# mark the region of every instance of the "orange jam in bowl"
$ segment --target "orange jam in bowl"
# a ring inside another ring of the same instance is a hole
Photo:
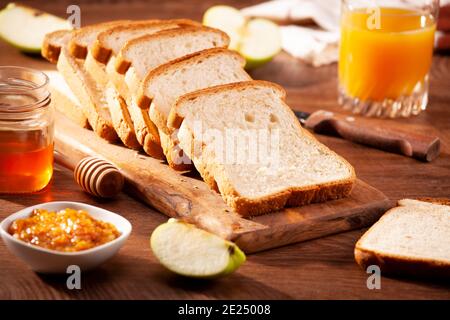
[[[120,233],[115,226],[110,223],[97,220],[90,216],[86,211],[67,208],[56,212],[42,209],[35,209],[28,218],[14,220],[7,231],[15,238],[34,245],[48,249],[64,252],[76,252],[93,248],[111,241],[119,237]]]

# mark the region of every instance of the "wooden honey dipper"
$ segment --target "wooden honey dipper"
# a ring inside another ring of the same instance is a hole
[[[115,196],[122,190],[124,183],[124,179],[120,171],[113,165],[107,161],[96,157],[85,157],[76,166],[74,172],[74,177],[77,182],[82,188],[85,191],[97,197],[108,198]]]

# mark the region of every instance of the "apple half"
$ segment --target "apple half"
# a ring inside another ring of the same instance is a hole
[[[227,33],[230,38],[230,42],[229,49],[237,51],[246,59],[246,69],[252,69],[262,65],[268,62],[281,51],[281,34],[279,26],[270,20],[260,18],[252,19],[247,19],[239,10],[229,6],[219,5],[210,8],[206,11],[203,17],[203,24],[212,27],[219,29]]]
[[[62,29],[71,29],[72,27],[69,21],[63,19],[58,17],[35,9],[14,3],[9,3],[4,9],[0,11],[0,37],[13,46],[24,52],[31,53],[40,53],[44,36],[48,33]]]
[[[202,278],[214,278],[226,275],[235,271],[246,259],[245,254],[233,243],[223,239],[211,233],[198,228],[191,224],[174,219],[170,219],[167,223],[162,224],[155,229],[151,236],[150,243],[152,251],[161,264],[173,272],[187,277]]]

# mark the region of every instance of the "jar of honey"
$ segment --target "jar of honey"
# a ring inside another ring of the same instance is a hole
[[[50,103],[50,94],[48,88],[49,78],[42,72],[27,68],[8,66],[0,67],[0,193],[28,193],[41,190],[49,183],[53,173],[53,146],[54,124],[54,111]]]

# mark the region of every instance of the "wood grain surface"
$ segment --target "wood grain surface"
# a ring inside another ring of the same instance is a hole
[[[7,299],[233,299],[450,299],[450,283],[383,277],[380,290],[368,290],[366,284],[367,274],[356,265],[353,258],[353,246],[365,230],[359,230],[292,245],[251,255],[246,263],[234,275],[214,281],[202,282],[181,278],[163,269],[153,256],[148,245],[149,235],[158,224],[166,221],[166,217],[124,194],[113,200],[98,200],[83,192],[74,181],[72,172],[57,165],[51,184],[43,191],[28,196],[0,195],[0,219],[26,206],[46,201],[65,200],[79,201],[99,206],[119,213],[129,219],[134,228],[130,238],[116,257],[98,269],[82,275],[82,290],[68,290],[65,285],[66,278],[38,275],[32,272],[0,243],[0,298]],[[320,140],[345,157],[355,168],[359,177],[382,191],[393,200],[406,197],[450,197],[450,58],[436,55],[434,59],[431,74],[430,102],[428,110],[417,117],[405,120],[386,120],[391,122],[404,121],[416,125],[419,131],[436,133],[442,140],[442,148],[440,157],[429,164],[403,156],[384,152],[348,142],[337,138],[318,136]],[[336,64],[316,69],[306,65],[282,52],[273,62],[251,73],[253,77],[277,82],[286,87],[288,94],[288,104],[295,109],[309,112],[320,109],[339,111],[336,101]],[[123,18],[161,18],[188,17],[199,19],[204,11],[216,1],[91,1],[83,0],[76,2],[81,6],[83,24],[104,20]],[[41,59],[22,55],[4,43],[0,41],[0,64],[28,66],[44,70],[54,69],[50,64]],[[21,1],[63,16],[72,0],[51,2]],[[257,1],[222,1],[241,7]]]

